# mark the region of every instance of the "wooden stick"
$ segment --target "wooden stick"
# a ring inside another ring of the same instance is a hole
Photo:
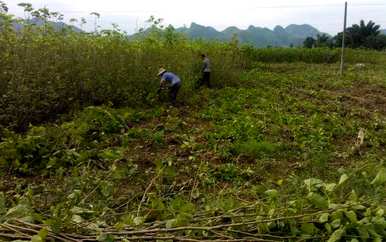
[[[29,228],[25,228],[18,226],[6,223],[5,225],[9,226],[16,229],[27,231],[32,233],[37,234],[39,233],[39,231]],[[50,233],[47,236],[47,237],[51,237],[64,242],[73,241],[75,240],[68,240],[61,237],[54,235],[56,234]]]
[[[153,229],[134,231],[111,232],[107,232],[108,234],[123,235],[134,235],[138,234],[155,233],[161,233],[174,232],[188,230],[201,230],[208,231],[225,228],[241,226],[248,225],[263,223],[267,223],[272,222],[289,219],[304,218],[302,217],[314,216],[322,213],[325,211],[321,211],[311,214],[296,215],[294,216],[282,217],[257,221],[249,221],[237,223],[227,224],[223,224],[209,227],[191,226],[180,227],[167,229],[163,228],[164,229]]]
[[[14,232],[17,234],[20,234],[28,237],[31,238],[31,236],[15,229],[5,224],[0,224],[1,227],[2,225],[2,227]]]
[[[137,211],[137,217],[139,216],[142,204],[145,202],[146,197],[147,193],[148,193],[155,182],[159,177],[162,171],[162,169],[151,181],[148,186],[145,190],[139,205]]]
[[[229,230],[227,231],[232,232],[245,235],[254,237],[258,238],[262,237],[266,237],[274,239],[278,239],[282,240],[298,238],[297,236],[278,236],[267,234],[258,234],[252,233],[236,230]]]
[[[39,229],[39,230],[44,228],[45,227],[35,224],[34,224],[17,219],[15,219],[15,221],[21,224],[35,228]],[[80,240],[73,238],[69,237],[68,234],[61,233],[57,235],[61,236],[62,236],[62,237],[75,242],[77,242]],[[49,234],[54,234],[47,226],[46,228],[49,232]]]
[[[26,239],[30,240],[31,238],[31,236],[16,235],[14,234],[0,233],[0,237],[6,238],[17,239]]]

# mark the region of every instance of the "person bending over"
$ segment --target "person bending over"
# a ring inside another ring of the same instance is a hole
[[[175,74],[166,70],[167,69],[161,68],[160,69],[158,73],[158,76],[161,77],[160,86],[161,88],[167,86],[169,89],[170,99],[172,104],[175,105],[178,92],[181,86],[181,79]]]

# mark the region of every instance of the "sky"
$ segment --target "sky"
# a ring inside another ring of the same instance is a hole
[[[93,30],[95,20],[89,13],[96,12],[102,14],[97,24],[104,28],[111,28],[112,23],[119,25],[121,29],[131,34],[148,25],[146,21],[151,15],[164,19],[165,25],[171,24],[176,27],[189,26],[192,22],[222,30],[230,26],[234,26],[244,29],[251,25],[273,29],[277,25],[286,26],[290,24],[309,24],[326,33],[335,34],[341,31],[343,26],[344,0],[326,0],[322,1],[302,0],[294,0],[288,1],[278,0],[172,0],[73,0],[1,0],[8,5],[10,13],[20,17],[24,16],[23,9],[16,5],[21,2],[29,2],[36,8],[46,7],[53,11],[58,11],[65,15],[65,21],[74,18],[85,18],[89,21],[83,28]],[[372,20],[386,29],[386,0],[350,0],[348,4],[348,27],[362,19],[367,21]]]

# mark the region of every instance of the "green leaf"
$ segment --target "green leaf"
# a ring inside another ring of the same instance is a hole
[[[177,219],[171,219],[167,221],[166,224],[166,228],[171,228],[175,227],[177,223]]]
[[[32,235],[31,242],[44,242],[44,240],[38,235],[34,235],[33,237]]]
[[[358,204],[360,205],[356,205],[352,207],[353,209],[358,210],[364,210],[367,208],[365,206]]]
[[[307,199],[309,200],[311,204],[318,208],[319,208],[323,209],[328,208],[328,201],[324,197],[317,193],[312,192],[307,195]]]
[[[330,233],[332,232],[332,228],[330,224],[326,223],[324,226],[327,232]]]
[[[349,197],[347,198],[351,201],[358,201],[358,196],[356,192],[354,191],[356,190],[352,190]]]
[[[340,227],[341,223],[341,220],[339,219],[335,219],[335,220],[331,222],[331,224],[332,228],[336,228]]]
[[[380,208],[378,210],[377,208],[376,215],[376,216],[381,217],[383,217],[385,213],[384,210],[385,209]]]
[[[269,190],[265,191],[265,193],[269,198],[274,199],[278,198],[279,194],[279,192],[275,189],[271,189],[273,190]]]
[[[72,217],[72,221],[76,223],[78,223],[78,224],[83,222],[83,218],[79,215],[74,214]]]
[[[381,168],[381,169],[378,173],[375,178],[371,183],[372,185],[376,185],[376,186],[384,184],[386,181],[386,170],[385,168]]]
[[[21,203],[10,209],[8,211],[6,214],[7,217],[12,218],[21,218],[29,216],[32,212],[30,206],[26,204],[23,204]]]
[[[372,237],[376,238],[380,238],[381,236],[376,232],[378,231],[375,231],[374,227],[370,227],[369,226],[368,231],[371,236]]]
[[[320,188],[323,187],[324,184],[322,180],[313,178],[311,178],[304,181],[304,182],[309,192],[316,191]]]
[[[339,184],[340,185],[346,182],[349,178],[347,174],[345,174],[341,175],[338,185]]]
[[[341,221],[344,217],[344,211],[346,210],[342,209],[339,209],[331,213],[331,219],[332,221],[337,219],[341,219]]]
[[[329,216],[329,214],[328,213],[324,213],[320,216],[319,221],[320,223],[324,223],[328,222]]]
[[[307,224],[302,224],[301,229],[302,232],[307,235],[315,235],[313,234],[317,233],[318,229],[316,228],[314,224],[310,223],[305,223]]]
[[[142,225],[144,223],[145,219],[144,217],[135,217],[133,221],[136,226]]]
[[[106,235],[107,234],[102,234],[97,237],[97,241],[102,242],[114,242],[115,240],[114,236],[110,234]]]
[[[345,229],[343,228],[339,228],[341,229],[336,230],[330,237],[327,242],[336,242],[340,240],[344,234],[345,233]]]
[[[351,221],[349,222],[356,224],[358,222],[356,213],[353,211],[346,211],[345,213],[346,217]]]
[[[70,211],[74,214],[90,214],[94,213],[94,211],[79,207],[76,206],[70,209]]]
[[[336,187],[336,183],[328,183],[330,184],[326,184],[325,187],[326,191],[329,192],[333,192],[334,191]]]
[[[43,240],[44,241],[45,240],[47,236],[49,231],[45,228],[44,228],[40,230],[38,234]]]
[[[379,225],[381,227],[386,228],[386,221],[384,217],[379,217],[377,216],[372,218],[372,223],[375,225]]]

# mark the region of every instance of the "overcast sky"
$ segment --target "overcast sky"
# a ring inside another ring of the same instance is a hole
[[[344,1],[338,0],[313,1],[309,0],[263,0],[257,1],[251,0],[135,0],[30,0],[1,0],[8,4],[11,13],[23,17],[23,10],[16,5],[21,2],[31,2],[35,8],[47,7],[52,11],[59,11],[65,15],[65,19],[85,17],[89,23],[86,28],[91,29],[95,21],[88,14],[94,11],[101,14],[100,25],[104,28],[110,27],[112,23],[118,24],[122,29],[132,33],[142,27],[146,27],[145,20],[152,15],[163,18],[165,24],[171,24],[177,27],[188,25],[193,22],[207,26],[213,26],[220,31],[229,26],[236,26],[244,29],[251,25],[272,28],[278,25],[286,26],[290,24],[311,24],[323,32],[334,34],[341,30],[343,25],[343,13]],[[386,29],[386,0],[349,0],[348,25],[359,22],[359,19],[372,20]]]

